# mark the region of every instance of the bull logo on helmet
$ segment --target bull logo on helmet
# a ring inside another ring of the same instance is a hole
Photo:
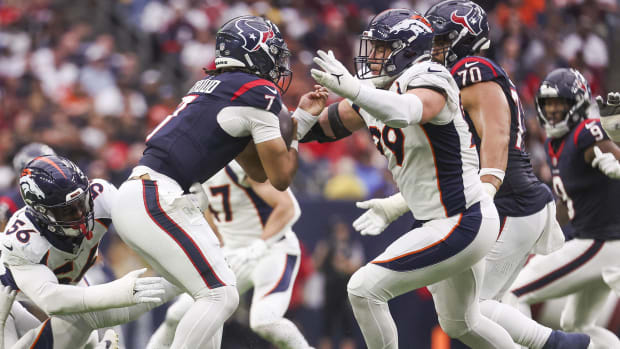
[[[29,174],[20,176],[20,187],[22,192],[24,196],[25,201],[31,201],[30,197],[35,197],[40,200],[45,199],[45,195],[43,191],[39,187],[37,184]]]
[[[483,29],[482,25],[483,17],[481,9],[477,6],[473,6],[467,14],[463,16],[458,14],[458,10],[453,12],[450,17],[451,21],[461,25],[469,31],[472,35],[478,35],[482,33]]]
[[[235,22],[235,27],[239,30],[238,33],[243,39],[245,43],[241,46],[247,51],[252,52],[258,50],[261,43],[266,43],[267,40],[274,37],[275,35],[273,28],[269,21],[261,22],[251,18],[241,18]]]

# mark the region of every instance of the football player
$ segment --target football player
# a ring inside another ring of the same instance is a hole
[[[286,190],[297,168],[297,142],[293,141],[289,149],[281,135],[278,116],[282,112],[290,118],[281,101],[281,93],[286,92],[291,75],[288,65],[290,53],[276,25],[262,17],[242,16],[233,19],[223,25],[216,35],[216,68],[192,87],[174,112],[158,125],[147,137],[145,153],[126,182],[119,188],[118,199],[112,211],[115,226],[124,242],[134,249],[161,275],[190,294],[195,301],[178,324],[171,348],[220,348],[221,326],[237,307],[238,295],[235,285],[235,276],[226,263],[217,239],[191,197],[185,194],[194,182],[204,182],[236,158],[252,178],[260,182],[268,179],[277,190]],[[327,92],[314,91],[302,96],[299,106],[316,115],[324,107]],[[246,151],[258,154],[247,158]]]
[[[611,291],[603,279],[602,270],[607,267],[620,266],[617,255],[620,245],[620,216],[614,211],[620,197],[620,148],[610,140],[603,130],[599,119],[588,118],[587,110],[590,104],[590,92],[588,83],[581,73],[574,69],[560,68],[549,73],[540,85],[536,97],[536,104],[540,123],[545,129],[548,137],[545,145],[548,163],[551,169],[554,193],[565,204],[569,218],[574,229],[575,238],[569,241],[559,250],[547,256],[534,256],[519,275],[512,287],[512,292],[522,304],[534,304],[552,298],[570,295],[561,317],[561,327],[567,331],[577,331],[589,334],[596,348],[620,348],[620,342],[614,333],[596,325],[595,321]]]
[[[37,307],[51,318],[19,338],[6,338],[16,332],[10,330],[5,332],[5,344],[18,348],[45,345],[50,348],[81,348],[86,344],[93,330],[128,322],[176,295],[179,291],[160,277],[138,278],[146,269],[130,272],[122,278],[109,283],[89,287],[83,277],[97,257],[99,243],[111,222],[110,210],[115,198],[116,188],[105,180],[96,179],[90,182],[80,169],[68,159],[57,156],[36,157],[23,168],[19,181],[21,196],[27,205],[12,216],[0,241],[2,269],[0,280],[3,286],[9,286],[20,291],[19,298]],[[15,303],[11,312],[13,316],[7,322],[8,329],[15,327],[26,314],[20,303]]]
[[[241,295],[253,288],[253,295],[250,307],[250,328],[262,337],[280,348],[309,348],[307,341],[292,322],[283,317],[289,305],[293,284],[299,268],[301,252],[297,238],[291,228],[300,215],[300,208],[290,188],[283,192],[277,190],[268,183],[260,183],[249,178],[237,161],[233,161],[204,183],[199,190],[204,190],[205,200],[208,206],[205,212],[214,230],[220,234],[223,240],[224,254],[237,278],[237,289]],[[190,296],[185,295],[169,309],[165,321],[151,338],[148,348],[166,348],[170,346],[176,325],[183,314],[193,302]]]
[[[16,175],[18,178],[24,166],[33,159],[38,156],[51,155],[56,155],[55,151],[52,148],[45,144],[39,143],[30,143],[20,148],[13,158],[13,167]],[[4,230],[7,221],[16,211],[24,206],[24,203],[20,194],[19,187],[15,186],[8,191],[4,195],[0,196],[0,231]]]
[[[442,329],[449,335],[474,348],[509,348],[515,345],[506,331],[480,313],[478,300],[484,269],[484,257],[491,248],[499,231],[499,217],[490,197],[485,193],[478,174],[478,155],[470,144],[471,135],[459,109],[459,90],[450,73],[443,65],[431,62],[432,30],[427,20],[415,11],[404,9],[390,9],[375,16],[361,36],[360,53],[355,59],[358,69],[358,80],[330,53],[319,51],[315,61],[323,70],[314,69],[310,72],[316,81],[346,99],[329,107],[314,125],[315,118],[303,117],[299,120],[299,133],[309,131],[304,140],[332,141],[344,137],[361,128],[368,128],[379,150],[388,160],[388,165],[401,192],[397,194],[392,209],[399,214],[411,210],[418,225],[412,230],[404,233],[372,261],[353,274],[348,285],[349,298],[368,348],[398,348],[397,328],[390,314],[387,302],[395,296],[429,285]]]
[[[488,194],[493,198],[500,217],[500,233],[493,248],[486,257],[485,275],[481,292],[481,309],[484,314],[505,327],[516,342],[529,348],[587,348],[587,336],[554,332],[549,328],[541,326],[520,314],[513,308],[499,303],[524,265],[530,253],[548,254],[563,246],[564,237],[556,216],[556,207],[550,190],[534,174],[524,142],[525,133],[524,114],[516,88],[504,70],[494,61],[477,55],[490,45],[487,14],[480,6],[470,0],[446,0],[432,6],[425,15],[433,27],[435,36],[433,42],[433,60],[445,65],[450,71],[460,89],[460,99],[465,118],[473,135],[472,142],[478,151],[480,159],[480,178]]]

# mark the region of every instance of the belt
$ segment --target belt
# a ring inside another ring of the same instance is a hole
[[[148,174],[142,174],[144,175],[137,176],[133,176],[128,178],[128,180],[151,180],[150,175]]]

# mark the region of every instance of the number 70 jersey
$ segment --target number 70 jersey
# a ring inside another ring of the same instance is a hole
[[[449,217],[460,213],[473,204],[481,200],[483,194],[478,172],[478,157],[475,148],[471,146],[471,135],[467,124],[464,120],[459,105],[459,90],[449,72],[441,65],[430,62],[420,62],[410,67],[392,84],[390,91],[401,94],[412,88],[425,88],[441,91],[446,97],[446,104],[439,114],[430,122],[423,124],[416,124],[401,128],[391,128],[362,109],[358,111],[364,120],[378,149],[388,160],[388,165],[398,186],[414,216],[418,220],[428,220]]]

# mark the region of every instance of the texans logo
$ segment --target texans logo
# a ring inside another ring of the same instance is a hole
[[[466,28],[471,34],[478,35],[483,31],[482,25],[482,21],[483,17],[480,8],[474,7],[464,16],[458,15],[457,12],[459,11],[454,11],[451,15],[451,21],[455,23],[459,24]]]
[[[235,25],[239,31],[238,33],[243,38],[244,42],[242,46],[246,51],[252,52],[258,50],[261,43],[265,43],[269,39],[275,36],[273,29],[270,25],[248,18],[243,18],[236,21]]]

